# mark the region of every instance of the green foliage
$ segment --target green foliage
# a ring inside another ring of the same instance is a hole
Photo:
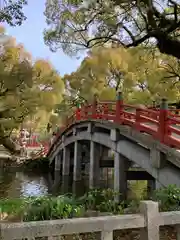
[[[26,19],[25,14],[24,16],[23,9],[24,5],[27,5],[27,1],[25,0],[18,0],[14,1],[10,0],[3,0],[1,1],[0,18],[0,22],[5,22],[11,26],[21,25]]]
[[[23,200],[25,199],[1,199],[0,202],[0,214],[3,213],[7,213],[8,215],[12,215],[16,216],[17,215],[21,215],[22,211],[23,213],[26,205],[26,201]]]
[[[22,199],[13,199],[0,200],[0,213],[7,213],[11,220],[16,219],[21,219],[24,221],[34,221],[56,219],[78,217],[84,216],[87,210],[90,210],[115,214],[131,213],[135,213],[139,211],[140,198],[132,199],[131,201],[123,202],[119,204],[115,203],[114,197],[120,194],[110,189],[102,190],[104,189],[96,189],[88,192],[83,196],[79,198],[75,198],[70,195],[67,195],[55,197],[51,196],[31,197],[26,198]],[[160,211],[170,211],[179,210],[180,202],[180,189],[173,185],[171,185],[166,188],[159,189],[154,192],[153,200],[160,202]]]
[[[110,189],[103,190],[99,189],[95,189],[88,192],[81,198],[79,200],[83,202],[85,204],[85,208],[88,209],[95,210],[103,212],[110,212],[115,213],[119,211],[120,209],[120,208],[116,202],[115,204],[114,197],[119,195],[119,193],[117,193]]]
[[[90,1],[86,0],[82,2],[80,1],[65,1],[47,0],[45,14],[47,23],[49,27],[45,31],[44,35],[45,43],[49,46],[51,50],[55,51],[60,48],[66,53],[72,55],[76,54],[85,49],[93,48],[95,46],[103,46],[110,45],[117,46],[136,47],[142,43],[154,45],[156,43],[147,41],[153,37],[157,40],[156,45],[162,53],[165,53],[180,58],[180,56],[178,52],[180,48],[179,35],[179,23],[180,9],[178,1],[173,1],[169,0],[165,2],[152,0],[152,1],[143,0],[139,1],[126,1],[122,0],[102,1]]]
[[[83,210],[83,206],[79,205],[77,205],[74,199],[69,197],[69,198],[65,196],[54,197],[48,196],[43,196],[41,197],[32,197],[21,199],[22,200],[17,199],[13,200],[9,199],[0,201],[0,209],[2,213],[5,212],[11,217],[14,215],[14,218],[20,218],[24,221],[31,221],[48,220],[53,219],[68,218],[77,217],[81,215],[82,215]]]
[[[29,221],[48,220],[52,219],[69,218],[81,216],[83,209],[81,206],[77,206],[73,200],[72,198],[68,198],[63,196],[58,196],[60,197],[44,197],[34,198],[30,199],[30,200],[27,212],[24,215],[24,221]]]
[[[89,52],[87,57],[85,57],[80,66],[76,71],[63,77],[63,81],[65,82],[67,91],[62,102],[56,106],[55,110],[59,119],[63,119],[60,123],[66,122],[66,117],[72,114],[73,110],[77,105],[77,103],[82,104],[86,102],[92,102],[95,94],[97,94],[99,100],[115,100],[115,98],[117,91],[123,91],[123,98],[125,103],[151,105],[155,101],[158,105],[162,98],[166,97],[170,102],[174,102],[178,101],[180,94],[180,83],[179,79],[180,73],[179,62],[177,59],[169,57],[160,53],[157,49],[155,50],[149,47],[139,47],[130,49],[104,47],[100,47]]]
[[[153,200],[160,202],[160,207],[162,211],[176,211],[180,210],[180,188],[175,185],[170,185],[166,188],[163,188],[159,189],[154,193]]]
[[[2,52],[0,56],[0,143],[5,145],[5,140],[11,135],[12,131],[19,128],[22,123],[29,120],[39,112],[41,112],[40,120],[43,115],[42,112],[51,113],[54,107],[57,103],[61,102],[62,98],[61,94],[64,88],[64,85],[59,75],[50,63],[42,59],[37,60],[34,64],[31,59],[31,55],[26,51],[22,45],[19,45],[11,38],[4,42],[2,48]],[[38,124],[37,117],[35,123],[37,126]],[[10,148],[7,143],[6,147]]]

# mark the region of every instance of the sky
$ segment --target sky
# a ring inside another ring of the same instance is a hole
[[[18,26],[14,27],[6,26],[7,33],[15,37],[18,43],[22,43],[25,47],[27,51],[31,52],[33,59],[42,58],[50,61],[53,65],[59,72],[62,77],[65,73],[70,73],[76,70],[80,63],[81,59],[71,58],[66,55],[60,50],[55,53],[51,52],[48,47],[44,44],[43,35],[43,31],[46,26],[45,18],[43,14],[45,7],[45,0],[28,0],[28,6],[24,7],[24,12],[27,18],[27,20],[21,25],[23,26]]]

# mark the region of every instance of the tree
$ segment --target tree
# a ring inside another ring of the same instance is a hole
[[[177,67],[178,63],[178,59],[162,54],[160,54],[159,51],[150,51],[150,49],[145,48],[139,47],[135,49],[130,49],[131,55],[130,61],[128,63],[128,72],[127,74],[132,76],[132,80],[134,84],[131,94],[129,96],[129,103],[141,103],[151,105],[154,100],[158,105],[163,97],[167,98],[171,102],[177,101],[179,97],[180,92],[179,87],[180,82],[177,81],[175,74],[172,74],[172,69],[171,69],[173,65]],[[176,68],[176,75],[178,71]]]
[[[96,93],[102,98],[106,97],[106,101],[110,96],[112,92],[114,98],[117,91],[120,90],[124,92],[124,93],[128,92],[129,85],[131,85],[131,78],[125,80],[126,76],[124,74],[125,70],[127,73],[128,65],[126,62],[130,56],[126,50],[122,48],[117,49],[105,48],[100,48],[96,49],[93,49],[83,61],[77,71],[69,75],[64,75],[64,81],[68,83],[69,88],[71,95],[79,97],[78,101],[82,102],[86,100],[91,101]],[[109,96],[108,98],[107,93]]]
[[[10,138],[12,131],[19,128],[22,123],[26,121],[31,117],[35,115],[40,111],[51,112],[53,109],[55,104],[61,102],[64,85],[59,75],[49,62],[42,60],[37,60],[33,65],[30,54],[26,51],[22,45],[18,45],[10,39],[2,45],[0,57],[0,127],[0,143],[12,151],[15,151],[15,146]]]
[[[8,0],[3,0],[1,1],[0,12],[0,22],[5,22],[11,26],[21,25],[26,19],[26,18],[23,12],[23,6],[27,4],[27,1],[25,0],[14,0],[16,1]]]
[[[48,26],[50,27],[45,31],[45,42],[52,50],[63,49],[65,53],[74,54],[78,51],[96,46],[100,46],[110,44],[120,45],[128,48],[131,47],[135,47],[143,43],[156,44],[160,52],[168,54],[180,59],[180,42],[179,38],[180,16],[180,6],[177,0],[167,0],[167,2],[151,0],[136,0],[130,1],[118,0],[78,1],[71,0],[69,1],[65,1],[47,0],[45,14]],[[154,43],[153,39],[157,40]]]
[[[93,100],[94,94],[98,95],[99,100],[115,100],[115,98],[117,91],[123,91],[123,97],[126,103],[142,103],[146,105],[152,105],[153,101],[154,101],[158,104],[163,97],[167,97],[168,101],[176,101],[179,97],[180,91],[179,83],[177,77],[180,71],[177,59],[173,57],[171,58],[164,54],[160,54],[158,50],[155,51],[150,48],[140,47],[131,49],[117,48],[104,48],[100,47],[92,50],[82,62],[77,71],[69,75],[64,75],[64,81],[68,89],[68,93],[61,104],[58,107],[59,113],[63,112],[65,114],[69,115],[71,109],[77,105],[77,102],[82,103]],[[171,70],[173,65],[174,72]],[[64,100],[68,98],[68,102]]]

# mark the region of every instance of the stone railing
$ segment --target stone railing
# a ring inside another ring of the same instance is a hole
[[[113,240],[113,230],[134,229],[140,229],[140,240],[159,240],[159,227],[166,225],[176,225],[177,236],[176,239],[180,240],[180,211],[166,212],[159,212],[158,203],[151,201],[142,201],[140,205],[140,213],[136,214],[96,217],[84,218],[68,219],[45,221],[31,222],[9,223],[0,223],[0,239],[5,240],[22,239],[26,239],[30,240],[43,237],[49,237],[46,239],[50,240],[59,239],[57,236],[77,234],[80,233],[84,233],[101,232],[101,240]]]

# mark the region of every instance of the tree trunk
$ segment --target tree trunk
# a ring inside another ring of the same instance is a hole
[[[15,154],[19,154],[20,152],[20,146],[19,146],[13,141],[12,140],[10,137],[11,136],[6,136],[5,132],[1,124],[0,126],[0,144],[2,145],[8,150],[12,153]]]
[[[154,37],[157,39],[157,46],[159,49],[161,53],[165,53],[165,54],[174,56],[175,57],[178,59],[180,59],[180,41],[176,40],[171,37],[167,36],[169,35],[165,33],[161,34],[163,33],[160,34],[156,34],[158,35]]]
[[[1,136],[0,140],[0,144],[1,144],[8,150],[12,153],[15,154],[19,154],[20,152],[20,146],[19,146],[15,143],[14,143],[10,137],[6,137],[2,138]]]

